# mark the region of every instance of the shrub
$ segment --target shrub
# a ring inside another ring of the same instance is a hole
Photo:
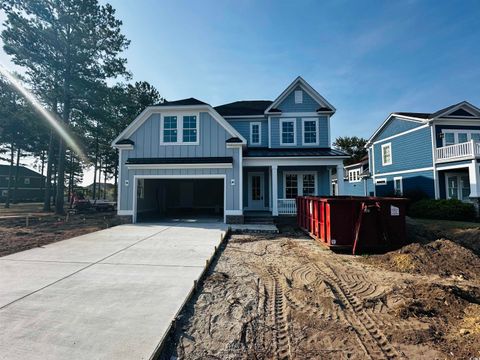
[[[440,199],[442,200],[424,199],[411,204],[408,210],[408,215],[413,217],[435,219],[452,220],[469,221],[474,220],[476,216],[476,212],[473,204],[467,203],[453,199],[448,200]]]
[[[407,190],[404,194],[404,197],[408,198],[412,204],[413,203],[421,200],[428,199],[428,195],[422,190],[418,189],[413,189],[408,191]]]

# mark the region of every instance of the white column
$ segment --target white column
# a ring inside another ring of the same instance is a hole
[[[269,184],[269,189],[268,187],[269,193],[269,210],[272,211],[272,183],[273,185],[272,171],[271,167],[268,168]]]
[[[271,166],[272,170],[272,215],[274,216],[278,216],[278,167],[277,165],[273,165]]]
[[[337,186],[338,194],[336,195],[344,195],[344,169],[343,164],[340,164],[336,166],[337,172]]]
[[[480,173],[478,161],[474,159],[469,166],[469,177],[471,193],[470,192],[470,197],[475,198],[479,198],[480,196]]]

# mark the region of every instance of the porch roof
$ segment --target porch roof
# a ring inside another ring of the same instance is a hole
[[[233,163],[233,157],[185,157],[181,158],[177,157],[178,158],[129,158],[125,164],[212,164]]]
[[[247,148],[244,152],[244,157],[349,157],[346,153],[335,149],[327,148],[294,148],[290,149],[280,148]]]

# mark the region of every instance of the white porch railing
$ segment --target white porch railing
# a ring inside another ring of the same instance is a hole
[[[441,147],[436,149],[436,162],[446,162],[464,159],[468,159],[478,157],[480,156],[480,143],[473,140],[467,142]]]
[[[296,215],[297,211],[296,206],[296,200],[294,199],[278,199],[278,214],[281,215]]]

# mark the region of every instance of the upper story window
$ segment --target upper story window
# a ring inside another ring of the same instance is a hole
[[[183,144],[190,145],[199,143],[199,126],[198,115],[187,114],[183,115],[170,115],[162,116],[161,121],[161,144]]]
[[[361,181],[360,174],[360,168],[356,169],[353,169],[348,171],[348,178],[349,182],[357,182]]]
[[[295,104],[299,104],[303,103],[303,91],[301,90],[296,90],[294,94],[295,100]]]
[[[446,130],[442,131],[443,135],[443,146],[447,146],[467,142],[471,140],[480,141],[480,131],[457,130]]]
[[[283,145],[296,145],[296,119],[282,119],[280,123],[280,144]]]
[[[259,122],[254,122],[250,123],[250,144],[255,145],[260,145],[261,143],[261,123]]]
[[[391,165],[392,163],[392,154],[391,143],[386,143],[388,144],[384,144],[381,146],[382,160],[382,165]]]
[[[318,123],[317,119],[304,119],[302,120],[303,128],[303,145],[317,145],[318,143]]]

